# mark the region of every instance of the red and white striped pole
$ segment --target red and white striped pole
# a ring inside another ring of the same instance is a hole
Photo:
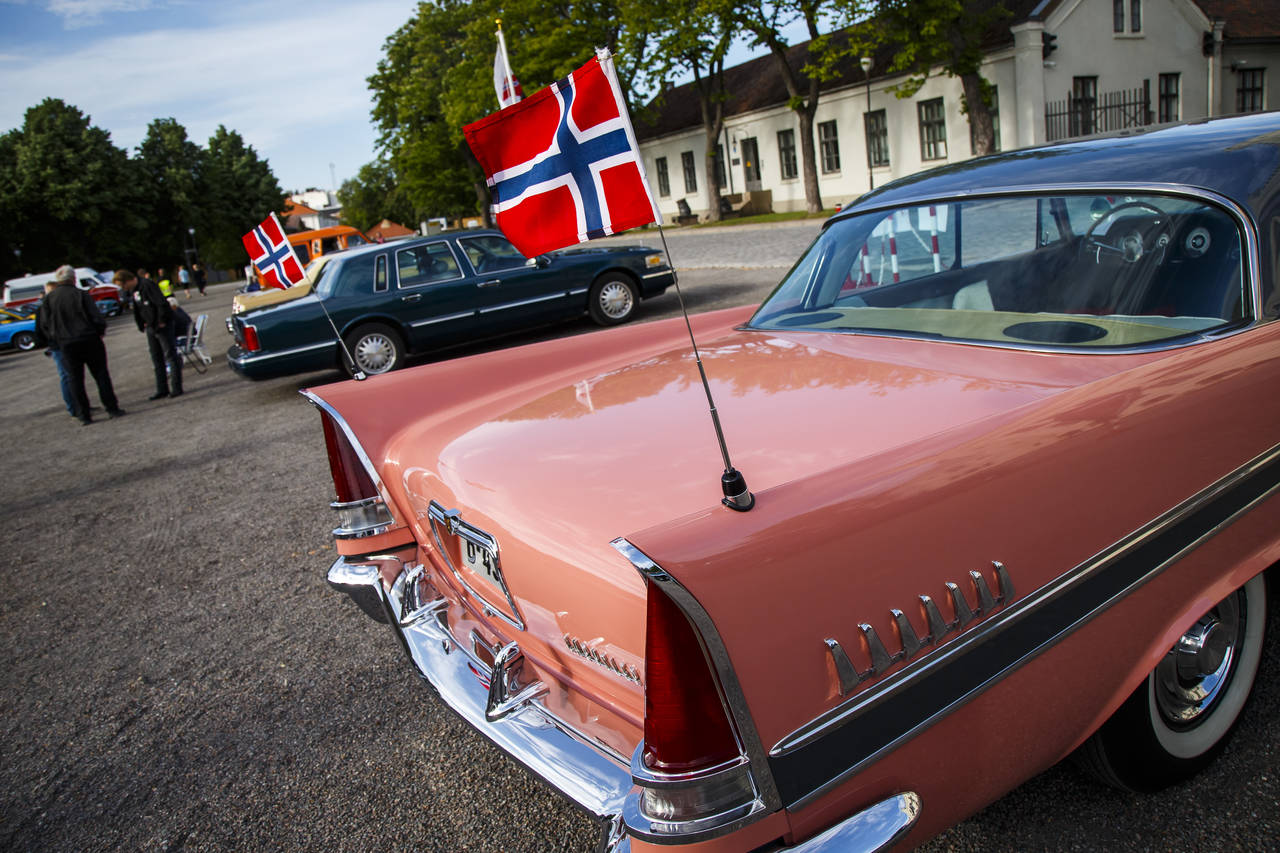
[[[928,207],[931,220],[930,224],[931,240],[931,247],[934,272],[941,272],[941,267],[939,245],[937,233],[937,216],[935,206],[931,205]]]
[[[888,219],[889,249],[892,277],[892,281],[896,283],[899,282],[899,268],[894,221],[895,214],[891,213]]]

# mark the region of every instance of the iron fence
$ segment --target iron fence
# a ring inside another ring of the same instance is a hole
[[[1065,100],[1048,102],[1045,110],[1046,140],[1050,142],[1068,138],[1149,125],[1154,123],[1154,114],[1151,107],[1150,80],[1144,80],[1141,87],[1102,93],[1096,97],[1081,97],[1070,93]]]

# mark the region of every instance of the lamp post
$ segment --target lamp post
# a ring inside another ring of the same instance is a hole
[[[866,137],[868,167],[869,189],[874,189],[873,160],[871,148],[872,140],[870,130],[869,117],[871,109],[871,97],[869,72],[872,66],[872,58],[864,55],[860,60],[860,65],[866,81],[866,96],[867,104],[864,119],[864,130]]]
[[[188,255],[187,262],[188,260],[188,267],[198,260],[198,255],[195,238],[195,227],[188,227],[187,232],[190,237],[191,245],[186,251]]]

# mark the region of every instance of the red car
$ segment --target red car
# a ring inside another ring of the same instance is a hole
[[[1266,571],[1280,560],[1280,305],[1275,258],[1280,257],[1280,115],[1271,113],[1024,151],[949,166],[883,187],[837,214],[762,307],[694,316],[692,325],[729,449],[751,492],[732,506],[720,500],[722,462],[683,321],[650,323],[466,358],[304,392],[319,407],[335,487],[338,553],[328,580],[385,623],[439,697],[512,757],[601,819],[606,850],[874,850],[917,845],[1073,752],[1109,784],[1146,792],[1192,776],[1220,751],[1256,681],[1267,608]]]

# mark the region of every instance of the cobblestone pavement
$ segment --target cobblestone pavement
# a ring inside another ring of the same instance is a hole
[[[328,588],[332,491],[318,417],[297,391],[341,378],[331,371],[255,383],[233,375],[222,358],[232,287],[217,286],[184,306],[210,315],[208,342],[216,360],[204,376],[187,371],[185,397],[152,402],[147,345],[128,316],[111,320],[107,341],[115,387],[128,416],[81,427],[60,407],[53,364],[40,353],[0,352],[0,443],[5,449],[0,546],[0,851],[269,850],[590,851],[598,839],[594,824],[515,766],[433,699],[386,631]],[[1263,664],[1260,688],[1221,759],[1197,780],[1154,797],[1128,797],[1096,786],[1067,765],[1052,768],[925,846],[927,852],[1274,850],[1280,833],[1280,672],[1275,631]],[[683,279],[691,311],[759,301],[798,253],[757,269],[720,265],[781,235],[803,244],[816,224],[749,231],[698,229],[670,235],[672,255],[698,258]],[[584,319],[502,342],[508,345],[594,329]],[[641,305],[641,322],[679,312],[670,293]]]
[[[672,263],[679,270],[727,268],[742,269],[788,269],[819,232],[825,219],[806,219],[725,227],[689,227],[664,229]],[[662,239],[656,229],[614,237],[596,242],[638,244],[662,249]]]

